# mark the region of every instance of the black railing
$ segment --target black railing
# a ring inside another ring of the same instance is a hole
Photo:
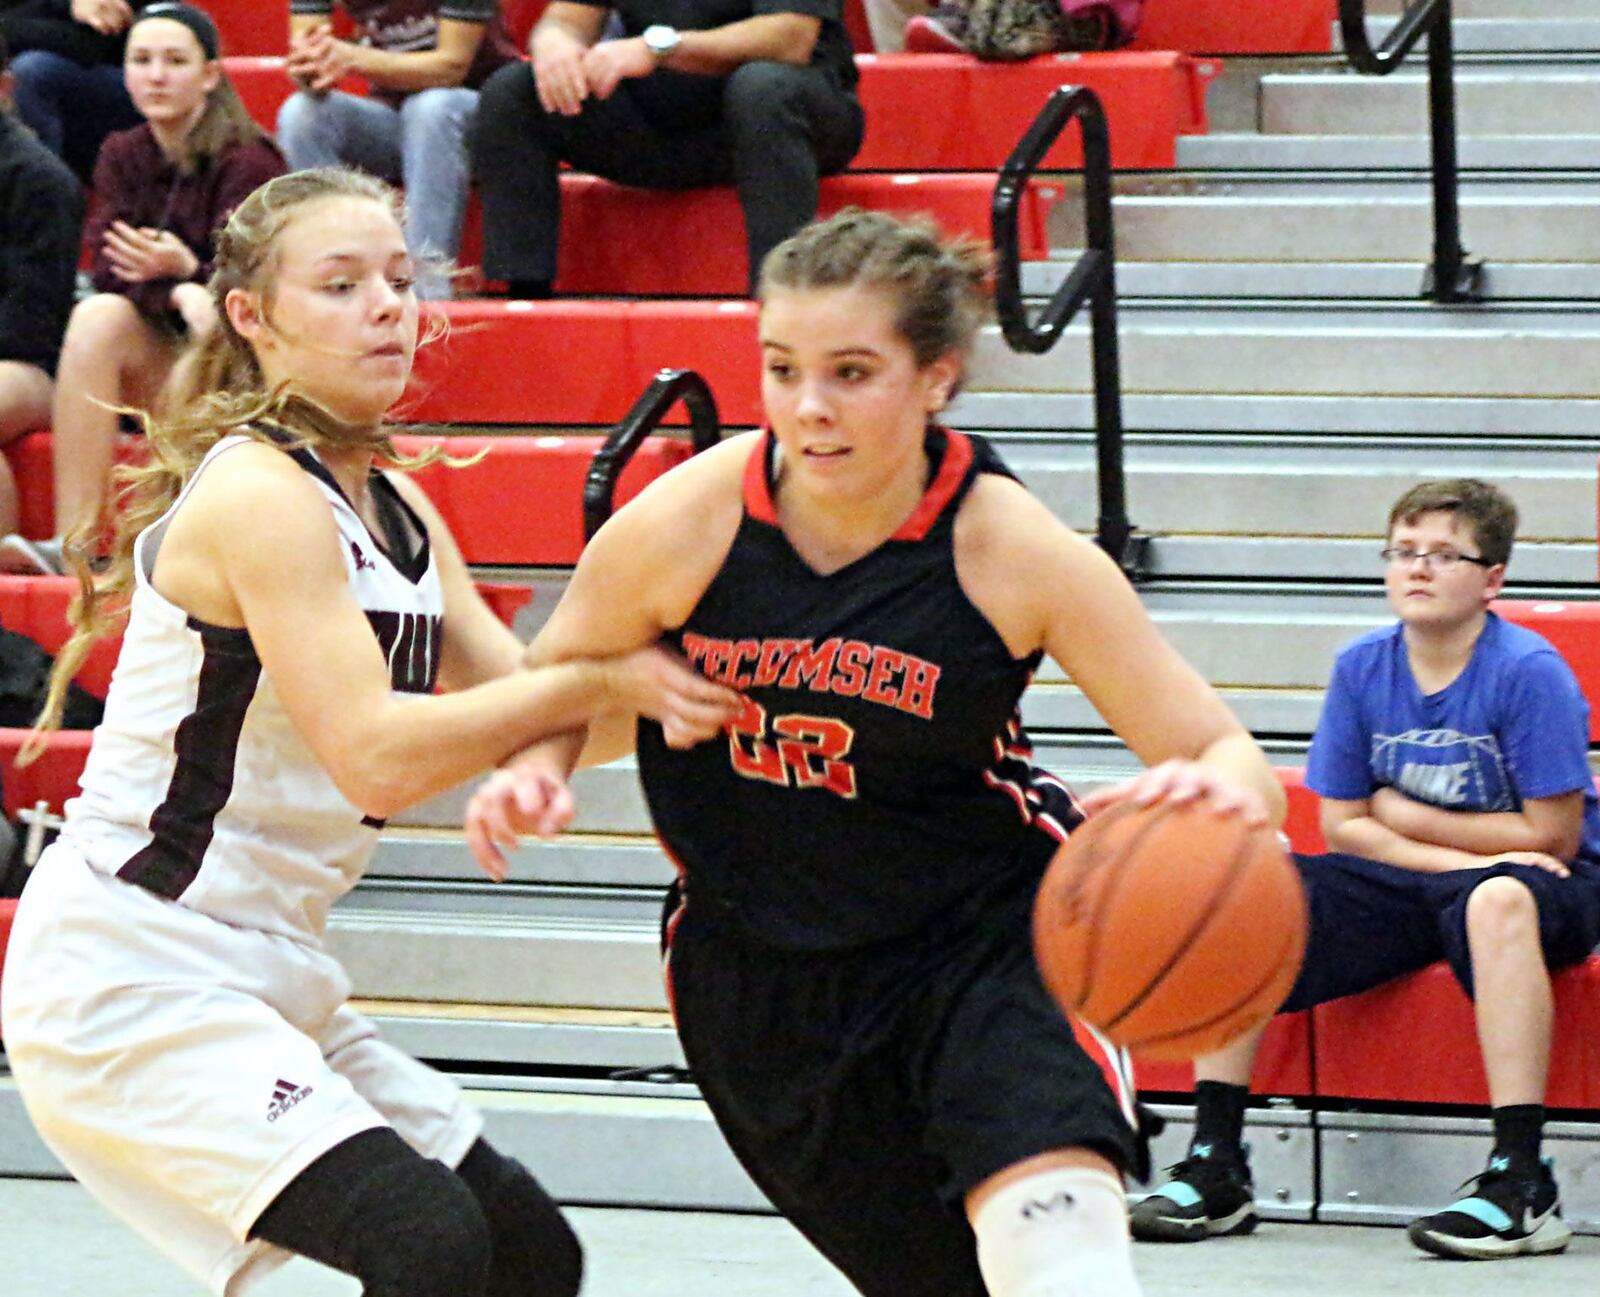
[[[675,404],[681,399],[689,416],[692,452],[697,454],[720,441],[721,429],[715,398],[705,380],[694,370],[662,369],[657,374],[592,459],[584,485],[583,508],[585,540],[590,539],[613,513],[617,484],[629,460]]]
[[[1468,255],[1462,247],[1459,206],[1459,172],[1456,118],[1451,0],[1413,0],[1379,48],[1374,50],[1367,31],[1366,0],[1340,0],[1339,13],[1343,44],[1353,66],[1364,74],[1381,76],[1394,72],[1421,38],[1428,40],[1429,93],[1434,221],[1434,256],[1424,279],[1421,294],[1443,304],[1483,299],[1483,261]]]
[[[1085,302],[1090,302],[1098,494],[1097,542],[1134,581],[1144,576],[1149,538],[1138,534],[1127,516],[1116,292],[1111,160],[1107,122],[1100,101],[1089,88],[1064,85],[1054,91],[1000,170],[992,202],[992,237],[996,255],[996,310],[1004,337],[1012,350],[1032,354],[1048,352]],[[1083,175],[1086,228],[1085,251],[1032,323],[1028,320],[1020,283],[1021,263],[1017,221],[1021,199],[1046,154],[1072,120],[1080,122],[1084,160]]]

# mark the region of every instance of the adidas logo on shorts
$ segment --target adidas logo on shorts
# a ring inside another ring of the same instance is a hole
[[[274,1122],[305,1098],[313,1093],[312,1087],[296,1085],[280,1078],[274,1082],[273,1096],[267,1110],[267,1122]]]

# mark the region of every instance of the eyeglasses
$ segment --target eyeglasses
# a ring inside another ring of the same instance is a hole
[[[1431,572],[1447,572],[1453,570],[1459,563],[1468,563],[1488,569],[1496,565],[1485,558],[1462,554],[1449,548],[1431,551],[1419,551],[1407,546],[1397,546],[1383,549],[1379,555],[1387,564],[1408,567],[1420,559]]]

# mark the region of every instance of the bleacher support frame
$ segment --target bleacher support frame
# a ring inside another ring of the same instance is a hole
[[[1096,94],[1086,86],[1061,85],[1050,96],[999,171],[992,201],[992,241],[996,257],[996,312],[1004,339],[1013,351],[1040,355],[1050,350],[1087,300],[1090,305],[1098,493],[1097,542],[1136,584],[1146,574],[1149,537],[1139,534],[1127,515],[1124,465],[1110,138],[1105,112]],[[1083,253],[1034,321],[1029,321],[1021,287],[1021,255],[1018,222],[1021,200],[1041,162],[1070,122],[1079,121],[1082,138],[1086,239]]]
[[[647,436],[654,432],[671,408],[681,400],[689,417],[692,453],[696,454],[718,443],[722,432],[716,400],[706,380],[695,370],[665,368],[659,371],[592,459],[583,491],[584,539],[591,539],[613,512],[616,488],[624,468]]]
[[[1434,224],[1434,257],[1424,277],[1421,294],[1440,304],[1478,302],[1484,299],[1484,265],[1481,259],[1469,256],[1462,247],[1459,208],[1459,183],[1451,0],[1417,0],[1407,8],[1379,48],[1374,50],[1367,31],[1366,0],[1339,0],[1339,18],[1344,48],[1353,66],[1366,75],[1385,76],[1399,68],[1418,41],[1427,37]]]

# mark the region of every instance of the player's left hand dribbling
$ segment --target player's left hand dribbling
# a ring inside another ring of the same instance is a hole
[[[1161,763],[1126,781],[1096,789],[1081,800],[1085,814],[1093,815],[1122,803],[1144,808],[1163,801],[1180,804],[1203,800],[1216,815],[1240,815],[1248,825],[1263,826],[1269,823],[1267,810],[1259,794],[1202,763],[1174,758]]]
[[[524,833],[550,838],[564,830],[571,822],[576,806],[565,780],[531,762],[522,761],[494,772],[478,789],[469,801],[464,821],[468,847],[479,866],[494,882],[504,881],[509,867],[505,852],[515,848]]]

